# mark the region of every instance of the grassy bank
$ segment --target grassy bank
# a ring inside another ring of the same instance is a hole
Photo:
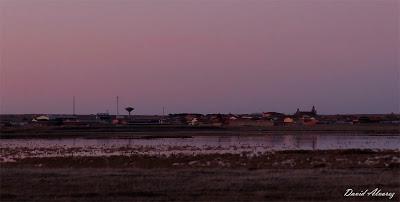
[[[355,170],[343,169],[264,169],[260,170],[234,169],[200,169],[196,168],[178,169],[114,169],[104,168],[100,169],[90,168],[71,169],[67,168],[2,168],[0,175],[1,180],[0,195],[1,201],[57,201],[61,202],[68,201],[203,201],[345,201],[398,201],[400,171],[391,169],[370,169],[364,168]],[[349,198],[342,196],[348,188],[360,191],[367,189],[371,190],[378,187],[385,192],[395,192],[396,194],[391,200],[387,197],[357,197]]]
[[[320,134],[327,133],[348,134],[346,133],[357,134],[400,134],[400,126],[394,125],[366,124],[368,125],[327,125],[305,126],[300,126],[296,125],[290,126],[253,127],[228,127],[194,126],[154,125],[116,126],[69,126],[49,127],[3,128],[1,129],[0,138],[61,138],[66,137],[111,138],[127,138],[139,136],[146,136],[151,135],[168,137],[185,136],[208,135],[254,135],[279,134],[319,133]]]
[[[254,156],[235,154],[227,154],[152,156],[132,153],[128,156],[78,156],[68,155],[56,157],[29,157],[17,159],[13,162],[6,162],[0,163],[0,201],[153,201],[311,201],[376,201],[389,200],[387,197],[345,198],[343,195],[347,189],[361,190],[378,188],[386,192],[393,192],[397,194],[390,200],[398,201],[400,188],[400,152],[396,150],[346,150],[300,151],[295,150],[270,152]],[[1,153],[7,153],[6,149],[2,149]]]

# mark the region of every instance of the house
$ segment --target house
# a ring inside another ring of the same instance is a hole
[[[357,121],[357,123],[363,124],[374,123],[379,123],[382,119],[380,117],[368,116],[361,116],[363,117],[359,117]]]
[[[187,113],[181,113],[179,114],[170,114],[168,118],[168,121],[172,124],[179,124],[190,125],[195,118],[198,122],[204,118],[205,117],[201,114]]]
[[[318,122],[318,120],[316,118],[308,116],[304,115],[306,116],[301,117],[299,120],[299,122],[303,125],[309,126],[313,126],[317,124]]]
[[[317,124],[318,123],[317,116],[317,111],[315,107],[314,105],[311,110],[312,111],[300,111],[299,107],[296,112],[295,112],[293,116],[298,122],[300,124],[308,126],[312,126]]]
[[[51,121],[56,121],[61,122],[70,121],[68,122],[76,121],[78,120],[77,116],[73,115],[50,115],[49,117]]]
[[[262,115],[263,118],[273,118],[271,119],[276,118],[280,118],[286,116],[282,113],[274,112],[263,112]]]
[[[49,121],[50,119],[50,117],[48,116],[42,115],[37,117],[31,120],[34,122],[43,121]]]
[[[251,126],[262,127],[266,127],[273,126],[274,124],[271,120],[265,119],[250,119],[242,118],[238,118],[236,119],[229,119],[228,124],[228,126],[236,127],[245,126]]]
[[[31,124],[33,124],[33,126],[39,127],[51,125],[49,116],[45,115],[42,115],[35,117],[31,120]]]
[[[100,122],[109,123],[112,121],[112,116],[110,114],[106,113],[97,113],[96,116],[96,120]]]
[[[81,124],[78,119],[77,116],[73,115],[51,115],[49,116],[51,124],[60,126],[63,125],[81,125]]]
[[[189,125],[194,126],[198,125],[199,123],[198,119],[197,118],[193,118],[189,123]]]
[[[227,123],[230,118],[232,118],[232,116],[221,114],[207,114],[205,117],[206,122],[214,126],[222,126],[222,125]],[[235,118],[237,118],[236,116]]]
[[[294,118],[288,116],[283,119],[283,124],[286,125],[291,125],[295,123]]]
[[[229,114],[228,117],[229,120],[236,120],[240,117],[238,116],[233,114]]]
[[[300,111],[300,109],[298,108],[294,115],[294,116],[299,118],[307,116],[310,117],[316,117],[317,115],[317,111],[315,107],[316,106],[313,106],[311,111]]]

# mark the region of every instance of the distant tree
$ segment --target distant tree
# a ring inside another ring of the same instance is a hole
[[[124,110],[128,111],[130,117],[132,111],[135,109],[131,107],[124,108],[126,109]]]

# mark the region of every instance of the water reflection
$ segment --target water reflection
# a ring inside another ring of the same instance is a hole
[[[5,139],[0,141],[0,148],[15,148],[22,147],[34,149],[37,148],[50,148],[54,147],[73,148],[86,148],[90,147],[97,148],[117,148],[122,147],[126,148],[145,147],[159,148],[178,147],[186,147],[202,149],[207,148],[218,148],[222,149],[241,148],[261,148],[264,150],[320,150],[343,149],[398,149],[400,144],[400,136],[365,136],[359,135],[355,136],[339,135],[279,135],[257,136],[198,136],[191,138],[170,138],[148,139],[82,139],[78,138],[72,139]]]

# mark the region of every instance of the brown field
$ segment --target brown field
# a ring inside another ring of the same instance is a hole
[[[399,193],[399,171],[391,169],[286,169],[262,169],[258,170],[238,169],[206,169],[196,168],[174,169],[164,169],[160,168],[148,169],[127,168],[123,169],[97,168],[81,168],[77,169],[61,168],[2,168],[1,173],[1,201],[399,201],[398,194],[390,200],[386,197],[375,197],[347,198],[343,196],[346,189],[351,188],[355,190],[372,189],[378,187],[382,190]]]
[[[280,151],[252,157],[230,154],[215,154],[190,156],[186,155],[158,156],[135,155],[129,156],[91,157],[58,157],[24,158],[15,162],[1,163],[0,177],[1,181],[1,201],[372,201],[386,201],[389,197],[371,197],[353,198],[343,197],[344,192],[349,188],[359,190],[379,188],[385,191],[397,193],[390,201],[398,201],[400,192],[400,155],[399,151],[345,150],[331,151]]]

